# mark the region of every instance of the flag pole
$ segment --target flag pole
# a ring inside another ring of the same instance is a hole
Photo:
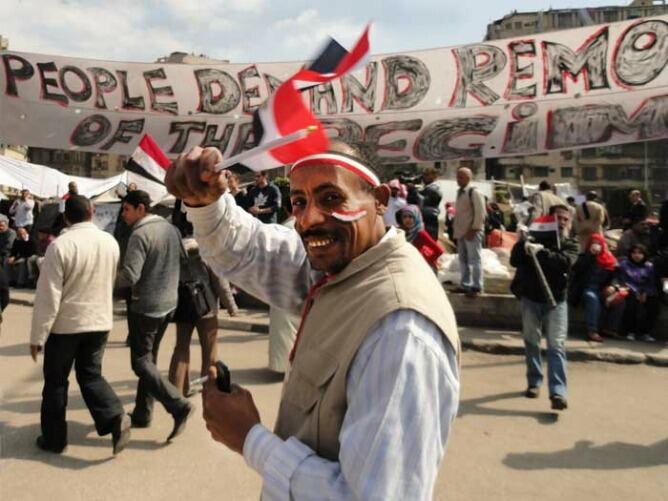
[[[548,302],[551,307],[556,307],[557,303],[552,292],[543,270],[537,257],[536,253],[530,248],[529,253],[531,257],[542,288]]]
[[[214,166],[213,171],[215,172],[219,172],[230,167],[235,164],[240,163],[247,159],[269,150],[275,148],[297,141],[306,137],[317,130],[317,126],[313,125],[303,129],[260,145],[224,160]]]

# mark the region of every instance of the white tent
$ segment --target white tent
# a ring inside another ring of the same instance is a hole
[[[76,181],[80,194],[92,198],[115,189],[120,184],[136,183],[139,189],[147,191],[155,203],[162,201],[169,196],[164,186],[132,173],[127,172],[108,178],[91,178],[67,175],[53,168],[45,166],[22,161],[0,155],[0,185],[18,189],[28,189],[31,193],[40,198],[59,198],[67,192],[68,182]]]

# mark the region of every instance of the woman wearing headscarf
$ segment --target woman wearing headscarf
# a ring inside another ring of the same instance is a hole
[[[577,306],[581,301],[584,305],[587,328],[587,336],[590,341],[599,342],[603,341],[598,329],[603,326],[602,332],[611,337],[617,337],[617,329],[623,309],[623,298],[625,291],[619,287],[617,279],[618,267],[617,261],[608,248],[603,235],[596,233],[592,234],[584,252],[580,254],[573,268],[571,285],[569,295],[571,305]],[[602,323],[602,316],[606,317]]]
[[[622,286],[628,288],[629,294],[626,298],[623,324],[627,335],[627,339],[633,340],[637,337],[643,341],[654,342],[655,340],[650,334],[658,313],[658,291],[656,285],[656,279],[653,264],[647,260],[647,249],[639,243],[631,247],[627,257],[620,262],[620,271],[619,280]]]
[[[422,220],[420,209],[414,205],[407,205],[396,211],[396,221],[400,228],[404,230],[407,241],[413,244],[422,255],[430,266],[435,269],[437,260],[445,252],[440,244],[433,239],[425,230]]]

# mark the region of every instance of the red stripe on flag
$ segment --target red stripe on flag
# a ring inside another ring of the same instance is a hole
[[[139,147],[146,152],[149,156],[155,160],[157,164],[161,166],[163,169],[167,170],[171,162],[166,156],[161,149],[149,134],[145,134],[142,138],[139,144]]]
[[[356,44],[352,51],[349,52],[343,59],[337,67],[336,71],[336,75],[339,76],[346,73],[354,67],[369,53],[370,49],[369,36],[368,38],[370,28],[368,25]]]

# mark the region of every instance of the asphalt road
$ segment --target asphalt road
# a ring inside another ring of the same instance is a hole
[[[641,365],[629,366],[594,362],[569,364],[570,408],[559,415],[551,412],[546,394],[538,400],[524,399],[524,367],[522,357],[465,352],[463,358],[463,387],[460,412],[437,483],[434,499],[463,500],[491,499],[498,500],[551,499],[664,500],[668,498],[668,368]],[[158,404],[152,428],[133,431],[133,440],[122,454],[113,459],[109,438],[98,438],[72,375],[68,411],[70,446],[62,456],[43,453],[33,445],[39,430],[39,410],[41,399],[41,365],[35,365],[29,357],[27,343],[31,308],[11,304],[5,315],[0,342],[0,500],[5,501],[34,500],[211,499],[258,500],[261,479],[245,465],[242,458],[210,440],[198,411],[182,435],[169,445],[163,444],[173,422]],[[232,369],[234,381],[251,388],[265,424],[275,419],[281,384],[266,368],[267,336],[242,332],[220,331],[219,354]],[[104,372],[129,411],[131,407],[136,383],[123,342],[126,331],[123,319],[117,320],[105,357]],[[173,327],[164,339],[158,366],[166,370],[174,339]],[[199,348],[193,343],[191,360],[199,360]],[[197,396],[192,401],[201,409]]]

